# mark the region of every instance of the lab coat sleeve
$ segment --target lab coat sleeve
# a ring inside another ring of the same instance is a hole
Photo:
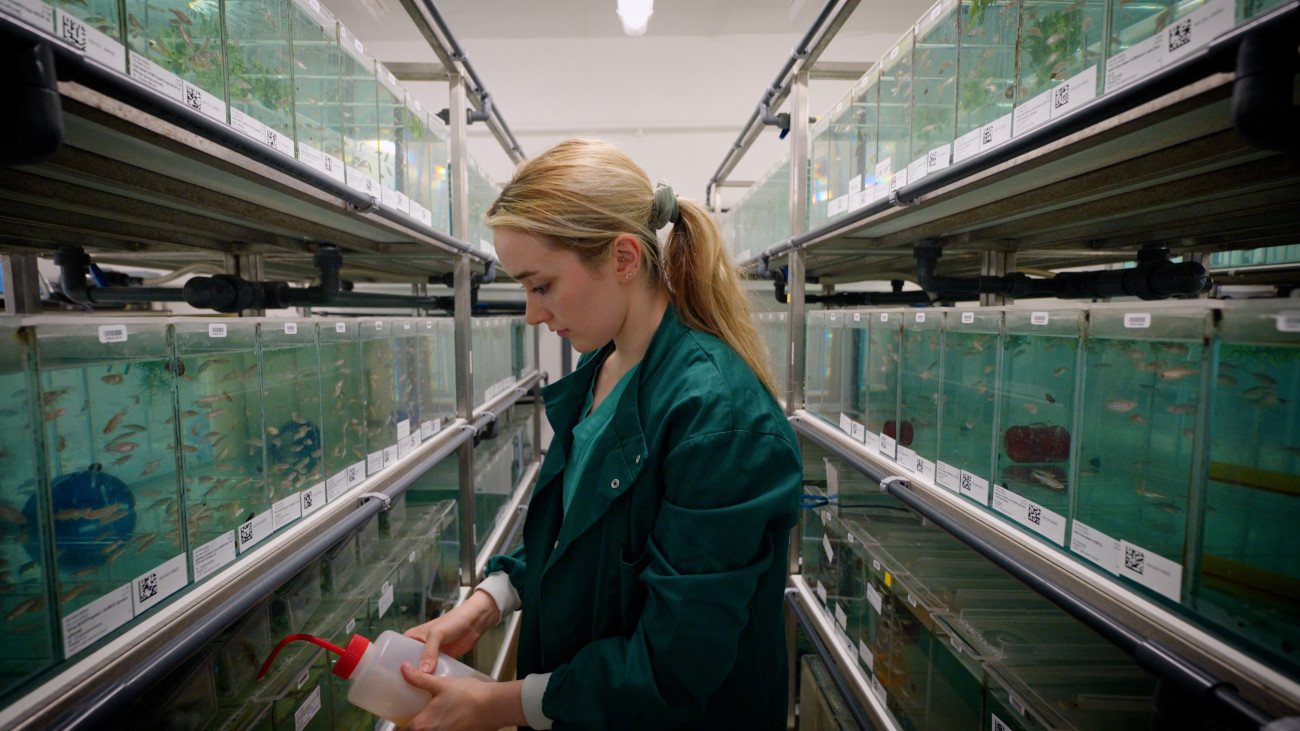
[[[792,442],[779,435],[733,430],[688,438],[664,458],[664,497],[644,555],[623,568],[645,566],[638,574],[646,589],[646,602],[631,638],[604,638],[585,647],[552,674],[542,708],[558,729],[663,729],[698,717],[735,665],[741,633],[753,615],[757,586],[776,561],[783,567],[787,557],[775,547],[795,524],[803,464]],[[775,595],[763,601],[781,601]]]
[[[522,596],[524,592],[525,570],[524,546],[520,545],[514,551],[507,555],[494,555],[490,557],[484,575],[490,575],[496,572],[505,572],[509,578],[512,585],[515,589],[518,596]]]

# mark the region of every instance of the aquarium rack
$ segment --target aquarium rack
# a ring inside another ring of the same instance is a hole
[[[1004,524],[986,511],[978,510],[949,491],[928,482],[869,451],[864,446],[807,412],[797,411],[789,418],[797,432],[844,460],[895,498],[954,536],[1133,656],[1150,673],[1168,682],[1171,703],[1194,703],[1212,717],[1231,723],[1230,728],[1257,728],[1276,716],[1294,713],[1296,698],[1300,698],[1300,687],[1279,673],[1205,631],[1135,593],[1103,579],[1076,559],[1051,549]],[[825,613],[813,603],[809,611]]]
[[[539,387],[541,377],[535,370],[477,410],[471,420],[458,419],[392,467],[362,482],[309,518],[300,520],[253,551],[251,557],[236,562],[176,600],[70,665],[33,684],[33,689],[0,711],[0,725],[11,729],[64,728],[105,728],[119,718],[143,692],[340,539],[372,517],[383,511],[417,479],[453,453],[472,453],[473,439],[497,422],[497,416]],[[461,530],[463,552],[469,535],[470,564],[480,576],[488,554],[501,548],[523,516],[518,504],[525,502],[541,463],[535,457],[513,492],[511,521],[497,526],[480,556],[474,555],[473,530]],[[462,498],[458,518],[462,525],[473,525],[473,504],[468,504],[469,518]]]

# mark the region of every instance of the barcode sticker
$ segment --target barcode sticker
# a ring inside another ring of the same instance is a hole
[[[417,556],[416,550],[411,550],[408,556],[408,562],[413,564],[416,560]]]
[[[235,531],[230,531],[192,550],[194,581],[200,581],[236,558],[235,537]]]
[[[866,590],[866,594],[870,605],[874,611],[878,614],[882,613],[883,599],[881,595],[872,584],[868,584]]]
[[[854,313],[853,314],[853,318],[854,322],[859,322],[860,320],[861,313],[856,312]]]
[[[355,48],[358,53],[364,53],[363,44],[359,39],[355,38],[354,37],[353,42]]]
[[[1276,315],[1277,330],[1281,332],[1300,332],[1300,311],[1283,311]]]
[[[858,639],[858,654],[860,662],[867,667],[868,671],[871,671],[873,667],[873,656],[869,648],[862,639]]]
[[[962,312],[961,315],[961,322],[964,324],[973,324],[975,321],[975,313],[971,312]]]
[[[412,325],[410,321],[404,321],[403,324],[404,330],[410,330]]]
[[[1014,695],[1009,694],[1008,698],[1009,702],[1013,709],[1022,715],[1026,713],[1025,705]]]
[[[376,330],[382,330],[383,328],[383,322],[379,320],[378,320],[374,322],[375,331]]]
[[[877,676],[874,673],[871,678],[871,687],[873,692],[881,704],[887,704],[887,697],[885,688],[880,682]]]
[[[227,325],[220,323],[209,323],[208,328],[208,333],[210,338],[225,338],[227,335]]]
[[[833,546],[829,536],[824,534],[823,537],[823,547],[826,554],[828,562],[834,563],[834,555]]]
[[[182,553],[134,579],[132,583],[132,596],[133,611],[136,616],[153,607],[167,597],[186,586],[189,582],[186,554]]]
[[[340,322],[335,324],[335,329],[337,333],[346,333],[346,323]]]
[[[891,51],[890,56],[890,60],[896,59],[899,53],[899,47],[894,47]]]
[[[322,707],[320,686],[316,686],[301,707],[299,707],[295,713],[295,731],[303,731]]]
[[[1130,329],[1145,329],[1150,327],[1151,323],[1151,317],[1150,313],[1125,313],[1123,319],[1124,327]]]
[[[915,323],[924,323],[926,318],[926,313],[922,312],[916,312],[915,315]]]
[[[97,599],[62,617],[62,626],[64,657],[70,658],[119,627],[132,619],[132,609],[131,584],[125,584],[109,591]]]
[[[378,600],[378,615],[381,619],[392,605],[394,598],[394,588],[391,582],[385,582],[382,586]]]
[[[128,337],[125,325],[106,325],[98,327],[98,334],[99,342],[104,343],[126,342]]]
[[[284,324],[284,333],[288,335],[293,335],[298,333],[298,327],[297,323],[288,322]]]
[[[840,412],[838,421],[840,429],[847,434],[852,434],[852,428],[853,422],[847,414]]]
[[[880,322],[885,323],[889,322],[889,317],[888,313],[881,312],[879,316]]]
[[[1031,312],[1031,317],[1030,319],[1032,325],[1039,326],[1047,325],[1049,322],[1049,313],[1041,311]]]
[[[356,619],[352,617],[347,623],[345,627],[345,634],[351,634],[354,632],[356,625]]]
[[[1009,727],[994,714],[991,714],[991,731],[1011,731],[1010,727]]]

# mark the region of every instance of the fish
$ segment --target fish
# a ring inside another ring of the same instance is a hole
[[[54,391],[48,392],[42,394],[42,406],[47,407],[51,405],[61,397],[69,392],[69,389],[65,388]]]
[[[264,443],[261,439],[251,438],[247,440],[247,444],[251,446],[259,449],[264,447]]]
[[[1041,30],[1036,27],[1031,27],[1024,31],[1026,35],[1037,36],[1041,36],[1042,34]]]
[[[228,413],[228,410],[224,409],[216,409],[205,413],[204,416],[209,419],[213,419],[219,417]]]
[[[1067,372],[1068,368],[1069,367],[1063,366],[1051,372],[1053,376],[1058,377],[1062,375]]]
[[[101,382],[107,385],[118,385],[124,382],[124,376],[120,374],[109,374],[101,377]]]
[[[234,468],[234,464],[226,463],[215,464],[215,469],[222,471],[228,471]]]
[[[129,436],[149,430],[146,426],[138,424],[128,424],[121,427],[121,430],[124,436]]]
[[[991,373],[995,369],[995,365],[987,365],[983,370],[984,373],[987,374]]]
[[[1136,408],[1137,404],[1135,401],[1129,400],[1116,399],[1108,402],[1105,406],[1108,409],[1115,412],[1126,412]]]
[[[1191,414],[1196,412],[1197,408],[1194,404],[1177,404],[1167,407],[1166,411],[1173,414]]]
[[[1049,393],[1044,393],[1044,397],[1048,404],[1056,404],[1056,399]]]
[[[1216,379],[1219,386],[1230,387],[1234,387],[1238,384],[1236,378],[1227,374],[1221,374]]]
[[[1153,506],[1157,509],[1167,513],[1174,514],[1183,512],[1183,509],[1171,502],[1166,501],[1164,502],[1155,503]]]
[[[196,375],[201,374],[209,368],[215,365],[222,365],[229,362],[228,358],[220,357],[216,357],[205,360],[203,363],[201,363],[196,371]]]
[[[0,503],[0,521],[16,525],[23,525],[27,523],[27,519],[22,512],[6,504]]]
[[[1153,499],[1160,500],[1168,500],[1168,496],[1158,492],[1147,490],[1145,487],[1145,480],[1140,482],[1135,492],[1139,495]]]
[[[200,424],[196,423],[191,427],[189,431],[191,436],[195,438],[199,437]]]
[[[292,413],[292,420],[299,424],[307,424],[308,420],[298,415],[296,411]]]
[[[141,479],[142,478],[152,473],[161,463],[161,458],[155,459],[146,464],[140,475]]]
[[[1101,469],[1101,460],[1096,457],[1089,459],[1089,465],[1097,469]]]
[[[1029,413],[1034,414],[1038,414],[1038,406],[1033,403],[1026,403],[1023,408],[1029,412]]]
[[[146,512],[150,512],[164,506],[174,498],[170,497],[164,497],[157,500],[146,508],[145,509]]]
[[[133,455],[128,454],[124,456],[113,461],[113,464],[119,466],[123,465],[132,459]]]
[[[85,514],[86,519],[97,520],[104,524],[111,522],[126,515],[129,511],[128,506],[122,503],[116,503],[101,508],[90,510]]]
[[[1048,36],[1045,42],[1049,45],[1052,45],[1064,39],[1064,35],[1059,33]]]
[[[1067,488],[1065,484],[1051,474],[1043,470],[1036,469],[1031,471],[1031,477],[1040,483],[1050,488],[1064,492]]]
[[[1146,424],[1147,422],[1146,418],[1139,414],[1135,414],[1129,417],[1129,421],[1136,424]]]
[[[11,621],[26,614],[34,613],[43,607],[43,597],[39,596],[35,596],[27,599],[20,603],[4,617],[4,621]]]
[[[215,438],[223,435],[219,432],[213,431],[205,434],[203,436],[199,441],[200,444]]]
[[[310,425],[301,427],[295,434],[294,437],[295,440],[300,440],[304,437],[309,433],[311,429]],[[922,374],[922,378],[926,378],[925,374]]]
[[[220,394],[207,396],[195,400],[193,405],[200,406],[204,406],[212,404],[222,400],[229,402],[233,402],[233,398],[229,396],[228,392],[224,391]]]
[[[88,511],[87,509],[66,509],[60,511],[53,516],[54,520],[58,521],[75,520],[85,518]]]
[[[1193,439],[1195,435],[1194,429],[1188,428],[1187,429],[1183,429],[1181,433],[1185,438],[1189,439]]]
[[[68,602],[91,588],[91,582],[86,582],[74,587],[66,592],[60,595],[60,601],[64,603]]]
[[[1269,394],[1255,403],[1262,408],[1270,408],[1285,405],[1289,403],[1289,400],[1277,397],[1276,394]]]
[[[141,554],[157,539],[157,534],[147,534],[140,539],[140,544],[136,549],[134,553],[136,556]]]
[[[103,448],[107,451],[117,453],[125,453],[130,452],[140,447],[140,444],[132,441],[125,441],[123,442],[117,442],[109,444]]]
[[[1267,374],[1260,372],[1250,374],[1255,378],[1257,382],[1265,386],[1275,386],[1279,383]]]
[[[66,409],[60,408],[52,409],[43,412],[43,419],[46,423],[52,421],[67,413]]]
[[[280,430],[272,426],[268,426],[266,429],[269,434],[273,436],[277,436],[280,432]]]
[[[1195,370],[1183,368],[1171,368],[1159,371],[1158,376],[1164,380],[1180,380],[1186,377],[1199,374],[1199,370]]]
[[[1242,391],[1242,396],[1249,400],[1253,400],[1265,397],[1269,394],[1274,393],[1274,388],[1271,386],[1256,386]]]

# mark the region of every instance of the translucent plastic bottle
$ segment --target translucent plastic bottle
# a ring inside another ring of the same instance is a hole
[[[307,641],[340,655],[332,670],[335,675],[350,681],[347,699],[353,705],[400,725],[404,725],[430,702],[431,696],[425,691],[407,684],[400,672],[401,663],[406,662],[418,667],[425,644],[392,631],[383,631],[373,643],[361,635],[353,635],[345,649],[312,635],[296,634],[285,637],[273,650],[259,672],[258,679],[264,677],[276,655],[289,642],[297,640]],[[471,678],[491,682],[492,678],[444,654],[440,654],[433,675],[442,677]]]

